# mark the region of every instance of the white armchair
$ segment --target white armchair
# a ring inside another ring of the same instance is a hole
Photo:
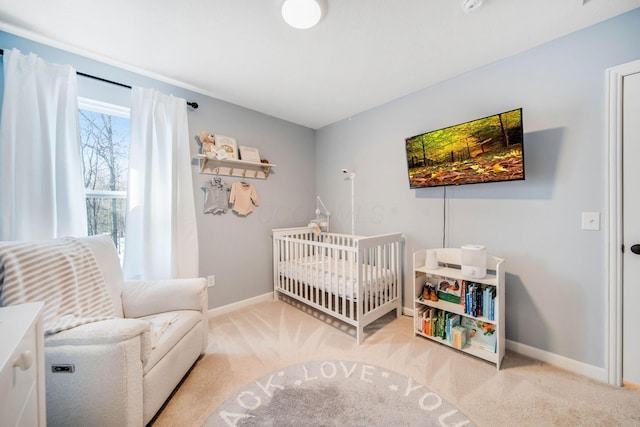
[[[46,407],[48,425],[56,426],[143,426],[151,420],[198,358],[206,351],[208,330],[206,281],[202,278],[149,281],[124,281],[116,251],[110,237],[95,236],[76,240],[86,244],[93,254],[116,312],[112,318],[88,323],[45,336]],[[4,249],[0,254],[7,254],[7,243],[3,243]],[[0,258],[0,266],[5,265]]]

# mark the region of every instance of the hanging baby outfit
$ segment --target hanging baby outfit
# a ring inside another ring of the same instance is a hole
[[[259,202],[257,193],[254,186],[251,184],[247,184],[243,182],[234,182],[231,187],[231,191],[228,203],[233,204],[233,210],[240,215],[247,215],[253,211],[253,205],[258,206]]]
[[[228,193],[230,191],[229,187],[218,178],[215,178],[205,184],[202,188],[205,192],[204,209],[204,213],[219,214],[227,212],[229,202]]]

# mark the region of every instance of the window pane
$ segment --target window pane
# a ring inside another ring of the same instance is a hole
[[[89,235],[107,235],[111,236],[115,244],[121,259],[124,252],[126,198],[115,198],[93,197],[88,196],[86,199]]]
[[[87,193],[86,200],[88,227],[88,235],[111,235],[122,261],[124,252],[126,196],[128,173],[128,158],[130,129],[128,116],[114,106],[88,100],[84,100],[79,111],[80,134],[82,151],[84,185]]]
[[[128,168],[129,132],[129,118],[119,117],[108,114],[80,109],[79,113],[80,131],[83,159],[84,180],[85,188],[91,190],[126,191]]]

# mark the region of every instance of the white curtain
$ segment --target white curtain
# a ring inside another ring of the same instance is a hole
[[[24,55],[16,49],[4,52],[4,93],[0,123],[0,240],[24,240],[45,239],[63,236],[83,236],[87,234],[87,224],[78,119],[77,90],[77,78],[75,70],[71,66],[50,64],[33,54]]]
[[[162,94],[152,89],[133,87],[131,102],[131,133],[129,161],[128,205],[126,223],[126,243],[124,261],[124,275],[130,279],[159,279],[193,277],[198,276],[198,246],[193,184],[192,180],[186,100]]]

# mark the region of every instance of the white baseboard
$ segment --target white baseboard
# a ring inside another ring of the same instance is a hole
[[[219,307],[208,310],[208,317],[211,318],[253,305],[258,303],[267,301],[272,300],[274,297],[273,291],[265,294],[254,297],[234,303]]]
[[[601,382],[608,383],[608,378],[605,369],[594,366],[568,358],[533,347],[513,341],[506,340],[506,345],[507,349],[520,354],[569,371]],[[403,314],[409,316],[413,316],[413,308],[403,307]]]
[[[523,344],[514,341],[506,340],[507,349],[526,356],[572,372],[581,375],[588,377],[592,379],[606,383],[608,382],[607,374],[605,369],[594,366],[559,355],[542,350]]]

